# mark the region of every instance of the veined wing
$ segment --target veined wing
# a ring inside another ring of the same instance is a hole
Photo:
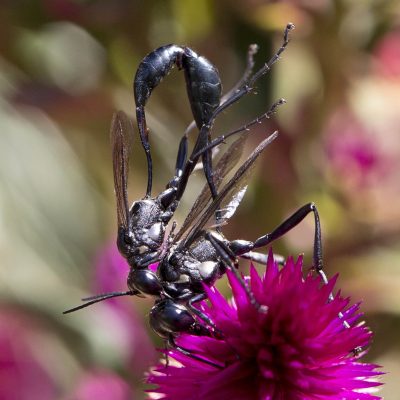
[[[117,209],[118,227],[123,227],[127,229],[129,226],[129,208],[128,201],[127,186],[129,167],[129,157],[131,152],[132,146],[134,129],[132,123],[126,114],[122,111],[114,113],[111,125],[110,135],[112,148],[112,154],[115,196],[116,196]]]
[[[235,196],[246,188],[248,179],[253,171],[256,161],[260,155],[271,142],[279,135],[276,131],[260,143],[236,172],[235,174],[221,190],[218,195],[209,206],[202,214],[190,230],[186,238],[181,241],[178,246],[180,249],[188,247],[197,237],[207,222],[214,214],[218,210],[225,199],[229,199],[228,204],[231,204],[235,211],[239,204],[238,197],[232,203],[232,193]]]
[[[243,132],[237,141],[234,142],[231,146],[224,154],[220,161],[214,169],[214,186],[218,188],[226,174],[236,163],[240,157],[244,142],[249,130],[252,126],[261,123],[262,120],[270,118],[276,111],[278,107],[285,103],[285,99],[280,99],[274,103],[267,112],[244,125],[224,135],[219,136],[205,147],[197,152],[192,153],[192,157],[195,159],[199,157],[204,151],[213,147],[221,143],[227,138],[238,133]],[[203,190],[193,206],[184,222],[183,226],[175,237],[175,242],[177,242],[189,228],[200,214],[206,207],[210,199],[210,191],[208,186],[205,186]],[[232,207],[235,202],[230,205],[230,210],[234,212]],[[237,196],[236,201],[236,206],[237,208],[239,198]],[[221,215],[220,212],[217,217]]]
[[[226,152],[222,156],[213,170],[213,178],[215,187],[218,189],[227,173],[236,165],[242,155],[245,142],[248,134],[245,131],[240,137],[231,144]],[[185,220],[184,221],[182,226],[176,235],[174,241],[178,241],[189,228],[198,216],[202,210],[204,210],[211,199],[211,193],[208,184],[205,184],[200,194],[195,201]]]
[[[238,191],[234,193],[230,201],[225,205],[217,209],[217,225],[221,225],[223,224],[229,219],[233,216],[242,200],[247,190],[247,185],[246,185],[242,187],[238,190]]]

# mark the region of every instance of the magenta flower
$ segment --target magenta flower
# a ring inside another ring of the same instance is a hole
[[[353,349],[368,347],[372,334],[363,324],[357,322],[360,317],[359,304],[349,305],[350,301],[337,294],[332,302],[327,301],[336,281],[336,277],[330,280],[328,285],[322,286],[319,279],[309,275],[303,279],[301,256],[296,262],[290,257],[281,270],[270,255],[265,275],[261,278],[253,266],[248,281],[258,302],[267,307],[266,313],[260,313],[250,303],[248,297],[233,275],[228,273],[228,277],[233,293],[233,301],[228,301],[214,288],[206,288],[211,305],[203,302],[200,306],[212,319],[224,335],[223,339],[182,335],[177,340],[179,345],[191,350],[194,354],[222,367],[218,368],[186,356],[175,350],[168,353],[177,363],[172,360],[170,366],[159,365],[148,377],[148,382],[159,386],[151,392],[150,397],[178,400],[218,400],[223,399],[236,400],[259,399],[268,400],[283,399],[287,400],[308,399],[379,399],[370,393],[380,384],[376,379],[381,373],[376,371],[377,365],[359,362],[358,358],[366,351],[354,356]],[[343,319],[351,325],[350,329],[344,326]]]
[[[57,360],[57,354],[52,353],[53,349],[50,343],[44,350],[44,344],[50,337],[48,332],[40,326],[40,321],[15,308],[2,306],[0,309],[0,400],[28,400],[32,399],[51,400],[58,398],[59,389],[56,377],[49,364],[50,359],[46,356],[47,352],[54,355]],[[51,343],[51,339],[47,342]]]
[[[382,147],[374,132],[372,132],[347,110],[339,110],[333,117],[330,122],[327,129],[327,137],[326,150],[329,161],[329,165],[333,167],[335,176],[340,176],[344,182],[347,182],[349,187],[353,187],[357,188],[371,186],[384,179],[394,166],[390,156]]]

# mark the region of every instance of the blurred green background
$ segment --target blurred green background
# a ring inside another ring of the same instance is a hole
[[[224,231],[229,238],[253,239],[269,231],[303,203],[316,201],[322,221],[326,270],[329,276],[340,272],[338,287],[354,301],[363,300],[366,321],[376,335],[367,360],[383,365],[385,386],[381,393],[388,399],[399,399],[400,387],[400,244],[400,10],[399,1],[303,0],[292,1],[232,0],[163,0],[155,1],[121,0],[3,0],[0,5],[0,350],[0,399],[143,399],[143,373],[157,358],[152,342],[157,340],[148,330],[147,315],[152,303],[151,299],[122,299],[66,316],[60,312],[78,303],[81,297],[103,290],[123,290],[127,268],[118,258],[112,246],[117,233],[109,139],[109,127],[113,111],[121,108],[134,118],[132,83],[138,62],[151,50],[169,42],[188,45],[217,65],[226,91],[233,85],[243,72],[248,44],[260,44],[256,66],[261,66],[281,43],[283,29],[289,20],[297,25],[288,48],[272,72],[257,83],[257,95],[249,95],[219,118],[214,134],[225,132],[265,112],[273,101],[283,96],[288,102],[273,119],[253,129],[247,142],[249,151],[268,133],[279,128],[280,138],[265,152],[239,210]],[[178,142],[191,117],[183,75],[175,69],[153,94],[147,108],[154,162],[154,193],[158,193],[172,176]],[[313,221],[311,216],[272,248],[286,255],[304,253],[309,265],[312,253]],[[143,196],[146,185],[145,157],[136,137],[129,190],[132,201]],[[204,181],[201,173],[194,175],[176,218],[180,223]]]

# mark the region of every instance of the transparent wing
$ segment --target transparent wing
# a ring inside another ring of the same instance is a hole
[[[254,170],[255,162],[264,150],[277,136],[277,132],[274,133],[262,141],[236,172],[235,174],[221,190],[218,195],[204,212],[200,216],[198,220],[192,226],[188,234],[185,239],[181,241],[178,247],[181,248],[188,247],[197,237],[208,221],[221,206],[227,198],[228,200],[228,205],[231,204],[230,212],[226,215],[233,215],[243,197],[248,180]],[[222,222],[220,218],[218,223]]]
[[[242,156],[244,144],[248,135],[244,132],[237,140],[232,143],[228,149],[222,156],[213,170],[213,176],[215,187],[218,189],[227,173],[234,167]],[[205,184],[200,194],[195,201],[185,220],[184,221],[182,226],[176,235],[174,240],[178,241],[199,215],[202,210],[204,210],[211,199],[211,193],[208,184]]]
[[[129,157],[131,152],[134,132],[132,123],[126,114],[122,111],[114,113],[111,125],[110,135],[112,148],[112,155],[114,182],[114,188],[116,197],[118,225],[120,227],[129,228],[129,208],[128,201],[127,186],[129,167]]]
[[[247,185],[246,185],[241,188],[235,193],[233,195],[230,201],[225,206],[221,207],[217,210],[218,214],[218,216],[217,225],[221,225],[223,224],[229,219],[233,216],[242,200],[247,190]]]

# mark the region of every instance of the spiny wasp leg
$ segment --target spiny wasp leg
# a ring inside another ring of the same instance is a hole
[[[248,78],[244,85],[243,85],[238,89],[228,98],[215,110],[210,122],[215,120],[216,116],[230,106],[236,102],[242,97],[248,93],[252,92],[255,88],[254,86],[255,82],[268,72],[269,72],[273,64],[274,64],[279,60],[282,53],[286,48],[289,42],[289,32],[295,28],[294,24],[289,23],[285,29],[283,42],[281,46],[268,62],[263,65],[255,74]]]
[[[323,270],[322,249],[322,243],[320,221],[317,209],[314,203],[308,203],[300,208],[271,232],[260,237],[252,244],[250,244],[248,251],[262,247],[267,245],[284,235],[298,225],[311,211],[314,215],[315,228],[314,241],[313,263],[314,268],[318,273]],[[324,284],[325,282],[323,278]]]
[[[247,252],[247,253],[240,255],[241,258],[248,259],[264,266],[268,264],[267,263],[269,255],[267,254],[251,251]],[[274,261],[280,265],[284,265],[285,261],[285,259],[282,255],[274,254],[273,257],[274,257]]]
[[[178,345],[175,341],[175,339],[171,334],[168,338],[168,342],[167,342],[170,347],[195,360],[209,365],[218,369],[223,369],[223,366],[222,366],[211,361],[203,358],[196,355],[190,350]]]
[[[192,312],[199,318],[204,322],[211,328],[212,328],[212,332],[213,336],[220,338],[224,337],[223,333],[217,327],[213,321],[204,313],[193,305],[196,303],[207,299],[207,297],[206,293],[199,293],[190,298],[187,304],[187,306],[191,312]]]
[[[249,299],[251,304],[259,311],[265,313],[267,310],[265,306],[258,303],[258,302],[255,298],[254,294],[242,278],[238,269],[238,261],[236,256],[228,246],[228,245],[221,240],[214,234],[211,232],[207,232],[205,235],[206,239],[209,240],[214,247],[220,259],[224,266],[232,272],[239,283],[245,291]]]
[[[243,255],[244,256],[250,251],[267,245],[279,238],[295,227],[311,212],[314,214],[314,223],[315,227],[314,238],[313,267],[325,285],[328,284],[328,280],[323,270],[322,243],[320,220],[317,209],[314,203],[308,203],[300,208],[270,233],[264,235],[257,239],[254,243],[248,242],[240,248],[240,241],[235,242],[237,245],[233,252],[242,256],[241,252],[246,251]],[[343,320],[343,324],[345,328],[350,328],[349,322]],[[334,298],[332,293],[330,293],[328,299],[330,303]],[[339,318],[343,319],[344,315],[340,313],[338,313]]]
[[[294,24],[290,23],[286,27],[284,34],[283,42],[281,46],[268,62],[253,75],[251,77],[252,65],[253,61],[252,58],[255,52],[250,52],[249,54],[248,74],[244,77],[242,86],[232,92],[229,92],[229,96],[224,96],[224,100],[214,111],[207,124],[204,124],[201,128],[197,140],[194,151],[201,149],[207,144],[207,139],[209,142],[209,134],[216,118],[220,113],[235,103],[245,95],[255,90],[255,82],[268,72],[275,63],[279,60],[280,56],[286,48],[289,42],[289,32],[294,29]],[[212,177],[212,168],[210,155],[206,155],[210,152],[203,153],[203,167],[213,199],[217,197],[217,192]]]
[[[221,100],[221,104],[222,104],[238,91],[241,87],[245,85],[249,79],[253,70],[255,64],[254,57],[258,51],[259,48],[257,44],[250,44],[247,53],[247,58],[246,67],[242,77],[227,93],[222,96]]]
[[[287,102],[281,98],[272,104],[268,111],[238,128],[227,133],[219,135],[209,143],[203,143],[203,147],[197,143],[183,170],[177,189],[176,198],[180,200],[186,187],[189,177],[193,171],[200,156],[205,152],[217,146],[222,143],[227,139],[232,136],[245,131],[249,131],[254,125],[259,124],[265,119],[268,119],[277,112],[278,108]],[[184,141],[184,137],[180,140]]]
[[[320,276],[325,285],[328,283],[326,276],[323,271],[322,242],[320,220],[317,209],[314,203],[308,203],[301,207],[283,222],[276,227],[273,231],[260,237],[253,242],[240,241],[240,240],[232,242],[231,247],[234,253],[241,256],[255,249],[266,246],[281,237],[294,228],[301,222],[302,222],[307,215],[312,212],[314,216],[314,223],[315,227],[314,238],[313,267]]]

